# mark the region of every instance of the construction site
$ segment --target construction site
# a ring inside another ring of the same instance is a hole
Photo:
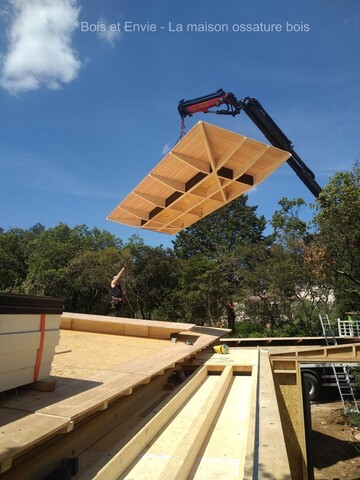
[[[229,330],[183,324],[55,312],[62,308],[58,300],[30,297],[20,307],[18,296],[2,295],[1,310],[2,370],[12,370],[2,372],[0,459],[1,478],[5,480],[59,478],[100,479],[164,479],[209,478],[246,479],[260,478],[285,479],[313,479],[311,453],[311,423],[310,404],[300,366],[305,363],[360,362],[360,338],[353,338],[333,346],[319,346],[323,339],[222,339]]]
[[[314,479],[312,447],[311,407],[308,383],[303,366],[317,364],[333,368],[344,410],[359,411],[344,365],[358,364],[360,360],[360,335],[336,336],[331,330],[328,318],[322,319],[323,337],[271,338],[230,338],[230,329],[171,322],[63,312],[63,299],[22,295],[0,294],[1,389],[0,410],[0,480],[84,479],[171,480],[192,479],[252,479],[299,480]],[[132,226],[169,234],[176,234],[261,183],[286,161],[314,195],[318,196],[321,190],[312,173],[295,153],[290,143],[255,99],[237,100],[233,95],[219,91],[207,97],[179,103],[180,118],[226,104],[223,113],[235,115],[243,109],[265,134],[272,146],[204,122],[197,123],[108,216],[109,220]],[[341,373],[333,365],[341,366]]]

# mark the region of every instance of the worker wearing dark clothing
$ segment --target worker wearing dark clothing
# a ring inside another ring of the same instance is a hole
[[[235,307],[232,301],[228,301],[226,305],[227,312],[228,328],[231,329],[233,334],[237,333],[236,332],[235,323]]]
[[[124,271],[124,266],[117,275],[113,277],[113,279],[111,282],[111,311],[113,316],[120,317],[124,316],[124,308],[123,291],[121,286],[119,280],[121,276]]]

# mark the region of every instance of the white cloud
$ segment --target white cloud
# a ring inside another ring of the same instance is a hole
[[[98,24],[102,26],[101,30],[97,32],[99,38],[106,43],[110,44],[112,47],[114,46],[116,41],[121,37],[121,33],[119,29],[117,28],[117,24],[109,24],[104,17],[100,17]]]
[[[163,147],[162,150],[162,154],[164,155],[168,153],[171,149],[171,147],[170,143],[166,143]]]
[[[344,21],[345,26],[353,29],[357,32],[360,28],[360,15],[354,15],[351,17],[345,18]]]
[[[50,89],[58,89],[64,84],[69,83],[77,77],[81,64],[71,46],[71,35],[78,25],[78,17],[80,9],[77,7],[76,0],[8,0],[8,4],[12,8],[10,16],[10,25],[8,33],[8,50],[2,60],[1,68],[0,85],[10,92],[15,94],[25,91],[37,89],[44,86]]]

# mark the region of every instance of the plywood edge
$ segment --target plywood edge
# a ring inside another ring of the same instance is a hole
[[[115,317],[86,314],[81,314],[64,312],[61,317],[61,328],[82,331],[101,333],[109,333],[117,335],[122,335],[158,338],[170,338],[171,334],[175,333],[191,331],[196,324],[191,324],[175,322],[165,322],[153,320],[133,319],[129,318]]]
[[[24,453],[42,442],[56,433],[67,432],[71,430],[73,425],[69,418],[65,418],[46,415],[42,415],[37,413],[32,413],[1,427],[0,448],[0,472],[4,472],[10,468],[13,460]]]
[[[280,415],[268,351],[260,351],[260,374],[259,421],[260,426],[259,437],[259,467],[263,476],[271,475],[274,478],[291,479],[291,474]],[[273,441],[276,437],[276,442]]]

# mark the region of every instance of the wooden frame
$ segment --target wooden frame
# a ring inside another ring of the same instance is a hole
[[[127,225],[170,234],[175,234],[228,203],[243,194],[263,181],[290,157],[290,153],[210,124],[203,122],[198,122],[120,204],[110,214],[106,219]]]

